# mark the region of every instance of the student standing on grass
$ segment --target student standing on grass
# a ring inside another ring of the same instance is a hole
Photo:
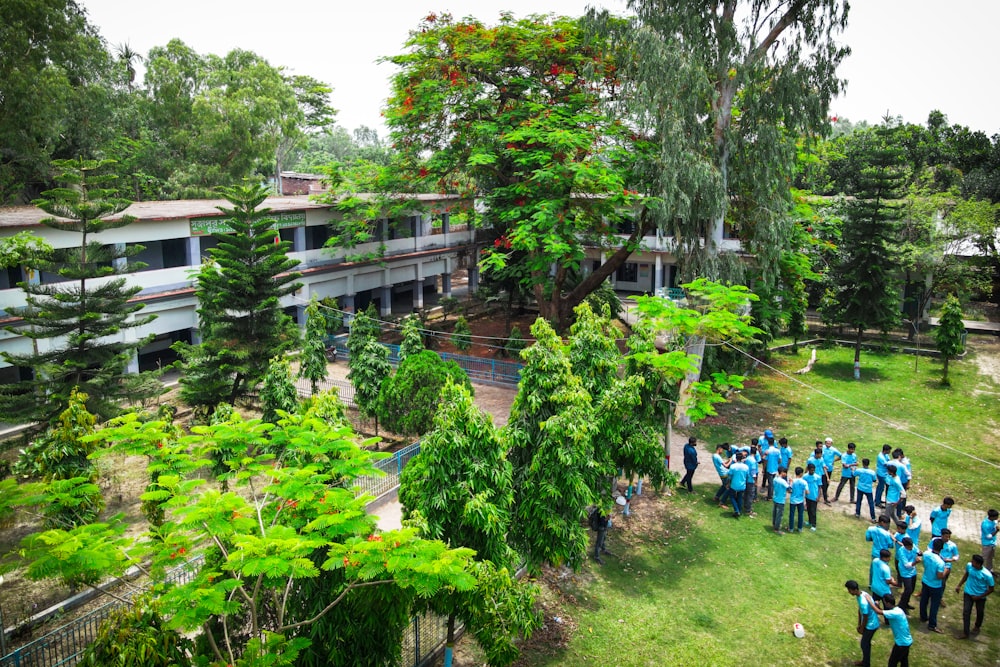
[[[906,536],[906,526],[905,522],[899,521],[895,521],[895,532],[893,535],[893,549],[898,550],[902,545],[902,541]],[[897,575],[898,573],[898,567],[897,569]]]
[[[787,479],[787,471],[783,468],[779,468],[777,473],[772,481],[774,494],[773,496],[772,523],[775,533],[779,535],[783,534],[781,529],[786,499],[788,494],[789,486]]]
[[[788,439],[784,437],[778,440],[779,447],[780,463],[780,467],[784,467],[787,470],[791,469],[790,467],[790,463],[793,457],[793,451],[788,443]]]
[[[883,515],[878,518],[877,524],[868,528],[865,534],[865,540],[872,543],[871,557],[876,559],[882,549],[892,549],[893,543],[893,539],[891,534],[888,529],[890,524],[888,516]]]
[[[822,488],[823,492],[823,500],[825,505],[831,505],[828,495],[828,492],[835,466],[836,460],[841,459],[843,454],[833,446],[833,438],[827,437],[824,442],[822,450],[823,466],[823,484]]]
[[[817,471],[814,463],[809,463],[804,478],[807,484],[806,503],[807,523],[810,527],[811,531],[815,531],[817,526],[818,503],[820,490],[822,482],[822,476]]]
[[[903,545],[896,550],[896,558],[902,591],[898,606],[906,613],[915,609],[909,604],[915,588],[917,573],[916,565],[921,561],[922,557],[916,545],[911,538],[908,536],[903,538]]]
[[[845,484],[849,484],[850,503],[854,503],[855,499],[856,481],[854,474],[855,469],[857,468],[858,458],[856,454],[856,443],[850,442],[847,447],[847,452],[841,456],[841,462],[842,468],[841,477],[835,493],[834,502],[838,501]]]
[[[897,475],[903,487],[900,503],[897,505],[897,509],[902,519],[902,508],[906,506],[906,501],[908,489],[912,478],[912,470],[910,460],[906,458],[902,449],[897,447],[892,454],[897,466]]]
[[[896,465],[888,465],[887,470],[885,500],[886,505],[885,509],[885,513],[890,519],[894,521],[898,518],[897,513],[897,506],[900,501],[903,490],[902,484],[898,477]]]
[[[742,502],[748,484],[749,476],[749,468],[744,461],[745,456],[743,451],[737,451],[734,460],[729,467],[729,475],[728,473],[730,492],[730,497],[734,511],[735,518],[739,519],[743,511]]]
[[[907,535],[912,539],[914,548],[919,549],[919,541],[922,524],[913,505],[905,506],[907,530]]]
[[[594,508],[589,516],[589,525],[597,534],[595,539],[594,550],[594,560],[603,566],[604,562],[601,558],[602,553],[610,555],[610,551],[606,550],[606,538],[610,517],[610,511],[604,510],[599,506]]]
[[[729,495],[728,482],[728,468],[731,462],[723,455],[728,447],[728,443],[717,445],[716,452],[713,456],[713,464],[720,479],[720,488],[716,493],[714,498],[721,508],[728,508],[726,504]]]
[[[981,523],[981,536],[982,556],[984,560],[986,568],[991,572],[993,571],[993,564],[997,539],[998,527],[998,519],[1000,519],[1000,513],[995,509],[990,509],[987,514],[987,518]]]
[[[870,469],[870,460],[865,457],[862,461],[862,467],[856,470],[855,475],[857,479],[857,498],[855,506],[855,516],[859,518],[863,499],[867,500],[871,521],[875,522],[876,518],[875,511],[875,504],[873,498],[873,485],[876,479],[876,473]]]
[[[767,500],[773,500],[773,481],[778,472],[779,467],[783,467],[780,462],[781,458],[780,450],[777,446],[765,442],[763,446],[765,448],[762,452],[765,464],[765,473],[762,485],[762,491],[765,485],[768,489]]]
[[[879,600],[884,596],[892,594],[892,587],[899,587],[898,581],[893,577],[889,563],[892,555],[889,549],[881,549],[879,553],[878,557],[872,559],[870,570],[870,587],[874,599]]]
[[[953,497],[944,497],[940,506],[931,511],[930,516],[932,538],[940,537],[943,530],[948,527],[948,523],[954,503]]]
[[[683,461],[685,469],[685,475],[681,481],[681,487],[687,489],[689,493],[693,493],[693,484],[692,486],[693,476],[698,466],[698,454],[696,446],[697,438],[691,435],[688,440],[683,449]]]
[[[857,598],[858,610],[858,617],[857,632],[861,635],[860,646],[863,658],[853,664],[857,667],[870,667],[871,647],[872,640],[880,625],[875,603],[869,594],[861,590],[857,581],[849,580],[845,582],[845,587],[849,593]]]
[[[887,465],[891,458],[891,445],[885,443],[882,448],[882,452],[877,456],[876,465],[877,484],[874,501],[877,507],[883,507],[882,499],[885,488],[887,472]]]
[[[745,461],[749,471],[749,476],[747,485],[744,493],[743,508],[744,513],[751,517],[757,516],[753,510],[753,503],[756,498],[757,490],[757,481],[759,472],[760,458],[756,443],[750,444],[750,452]]]
[[[792,533],[796,512],[798,516],[797,532],[801,532],[803,525],[803,510],[806,494],[808,490],[808,484],[803,477],[803,471],[802,467],[796,467],[795,472],[795,479],[791,482],[790,489],[790,496],[788,501],[789,509],[789,517],[788,530]]]
[[[824,469],[824,464],[822,454],[822,448],[821,444],[818,440],[814,449],[810,457],[806,461],[806,469],[810,464],[814,466],[816,473],[822,477]]]
[[[892,595],[886,595],[881,599],[882,605],[882,610],[876,609],[876,613],[880,615],[888,624],[893,634],[894,644],[888,660],[888,667],[909,667],[908,657],[910,647],[913,641],[909,625],[909,621],[903,609],[896,605],[895,600]]]
[[[992,573],[984,567],[984,560],[981,555],[975,554],[966,566],[964,575],[956,588],[956,593],[962,590],[964,583],[963,626],[963,633],[959,638],[967,640],[970,636],[970,623],[972,609],[975,605],[976,613],[976,620],[972,633],[978,633],[981,629],[985,613],[986,597],[994,592],[995,581]]]
[[[941,542],[941,548],[940,555],[942,559],[949,568],[944,580],[943,585],[947,585],[948,576],[950,576],[951,568],[955,567],[959,559],[959,551],[956,543],[951,540],[952,533],[950,529],[946,528],[942,530],[940,538]],[[943,608],[946,604],[942,601],[941,605]]]
[[[940,605],[943,592],[943,585],[950,569],[940,557],[942,543],[940,538],[933,538],[930,543],[930,548],[922,554],[923,565],[922,588],[921,586],[919,609],[921,622],[928,622],[928,631],[943,634],[942,630],[937,627],[937,615]]]

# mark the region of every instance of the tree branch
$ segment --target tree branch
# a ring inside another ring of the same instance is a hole
[[[759,45],[748,53],[747,60],[747,65],[756,61],[763,57],[770,48],[785,29],[794,23],[798,18],[799,13],[809,0],[795,0]]]
[[[379,580],[355,583],[350,584],[332,601],[323,609],[310,619],[279,627],[276,632],[282,635],[285,631],[313,623],[320,619],[342,600],[350,590],[364,587],[385,584],[394,583],[393,579],[387,580]]]

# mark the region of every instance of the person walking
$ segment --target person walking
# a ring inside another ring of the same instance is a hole
[[[987,516],[981,524],[981,539],[982,555],[986,569],[993,573],[993,564],[997,539],[998,527],[998,518],[1000,518],[1000,512],[995,509],[989,509]]]
[[[910,647],[913,641],[908,619],[904,609],[896,605],[895,600],[892,595],[885,595],[881,600],[882,606],[881,610],[876,609],[876,613],[884,619],[889,626],[893,634],[894,644],[888,660],[888,667],[909,667],[908,659]]]
[[[849,500],[852,505],[855,501],[856,479],[854,472],[857,467],[858,461],[855,443],[851,442],[847,446],[847,452],[841,456],[841,478],[839,482],[835,493],[834,502],[839,501],[841,493],[845,485],[849,485]]]
[[[845,582],[845,587],[850,594],[856,597],[858,606],[858,617],[857,632],[861,635],[860,644],[862,659],[853,663],[857,667],[871,667],[871,645],[873,637],[880,626],[879,616],[876,611],[877,606],[869,594],[861,590],[857,581],[849,580]]]
[[[773,493],[772,524],[775,534],[781,535],[783,533],[781,529],[786,499],[788,494],[789,486],[787,479],[787,471],[783,468],[779,468],[775,476],[772,481],[773,485]]]
[[[828,495],[829,488],[831,483],[836,461],[842,458],[842,453],[833,446],[833,438],[827,437],[824,442],[822,450],[823,466],[822,473],[823,477],[822,481],[823,501],[825,505],[831,505]]]
[[[897,520],[897,505],[900,501],[903,491],[903,487],[901,482],[898,477],[897,467],[890,464],[887,468],[885,500],[886,505],[885,510],[885,514],[893,521]]]
[[[803,477],[803,471],[802,467],[796,467],[795,472],[795,479],[791,482],[790,489],[790,496],[788,501],[789,511],[789,517],[788,528],[789,532],[801,532],[803,527],[803,510],[806,494],[808,490],[808,484]],[[798,521],[797,528],[792,529],[795,522],[796,513],[798,516]]]
[[[873,488],[876,478],[876,473],[870,469],[870,460],[865,457],[862,461],[862,467],[856,470],[855,475],[857,479],[857,497],[855,507],[855,516],[859,519],[863,499],[867,500],[870,516],[870,520],[874,523],[876,519],[875,510],[875,504],[873,498]]]
[[[924,566],[920,596],[919,610],[921,622],[927,622],[929,631],[941,634],[944,632],[937,626],[937,616],[943,593],[943,585],[950,569],[940,557],[942,543],[940,538],[933,538],[930,544],[930,548],[923,553],[922,558]]]
[[[908,536],[903,538],[903,544],[896,549],[896,560],[902,591],[898,606],[906,612],[911,611],[915,608],[910,605],[910,601],[915,588],[917,573],[916,565],[922,560],[922,556],[911,538]]]
[[[876,462],[876,467],[877,485],[874,500],[877,507],[883,507],[882,499],[885,488],[888,462],[891,461],[891,453],[892,447],[888,444],[884,444],[881,453],[877,455]]]
[[[685,470],[685,474],[680,483],[682,488],[686,488],[689,493],[693,493],[693,476],[698,466],[697,437],[691,436],[688,440],[683,449],[683,462]]]
[[[981,629],[985,613],[986,598],[994,592],[995,584],[994,576],[984,565],[984,558],[979,554],[975,554],[966,566],[965,571],[956,588],[956,593],[964,590],[963,619],[963,633],[959,638],[967,640],[970,636],[970,624],[972,608],[976,608],[976,622],[971,632],[978,633]]]

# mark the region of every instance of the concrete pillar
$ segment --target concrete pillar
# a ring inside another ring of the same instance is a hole
[[[343,305],[344,315],[343,317],[344,325],[349,327],[355,315],[355,294],[351,293],[342,296],[341,298]],[[354,281],[349,281],[349,283]]]
[[[391,285],[386,285],[381,288],[381,300],[380,315],[384,317],[390,315],[392,311],[392,289]]]
[[[423,265],[419,260],[415,267],[416,271],[416,279],[413,283],[413,308],[421,309],[424,305],[423,296],[424,286]]]
[[[131,374],[137,374],[139,371],[139,364],[138,351],[134,350],[128,363],[127,368],[127,372]]]
[[[306,229],[304,225],[293,229],[293,241],[292,252],[303,252],[307,249],[306,238]]]
[[[442,273],[441,276],[442,284],[441,291],[442,297],[451,297],[451,273]]]
[[[468,283],[469,297],[475,294],[479,287],[479,270],[478,265],[474,264],[468,268]]]
[[[450,232],[450,213],[443,213],[441,217],[442,221],[442,233],[446,235]]]
[[[187,239],[187,266],[198,267],[201,263],[201,248],[200,237],[192,236]]]
[[[653,288],[654,294],[659,290],[664,287],[663,264],[661,255],[656,255],[655,259],[654,280],[654,284]]]

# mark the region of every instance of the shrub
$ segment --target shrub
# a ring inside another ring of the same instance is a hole
[[[456,385],[462,385],[472,391],[471,384],[465,372],[453,361],[444,362],[436,353],[426,350],[407,357],[400,365],[396,374],[384,380],[381,386],[378,399],[378,413],[381,423],[386,429],[400,434],[421,435],[431,429],[440,399],[441,391],[449,376]]]
[[[451,341],[459,350],[466,351],[470,349],[472,344],[471,331],[467,321],[464,316],[459,316],[456,321]]]

